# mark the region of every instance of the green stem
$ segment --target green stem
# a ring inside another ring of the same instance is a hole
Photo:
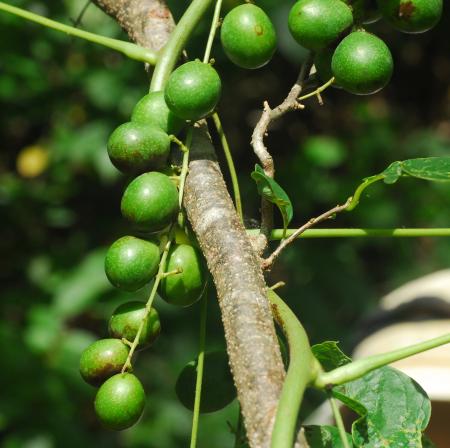
[[[331,394],[332,393],[328,393],[328,398],[339,433],[342,444],[344,448],[351,448],[348,442],[347,433],[346,434],[344,423],[338,406],[336,402],[336,401]]]
[[[200,408],[203,376],[206,333],[207,298],[207,293],[205,292],[202,299],[200,323],[200,335],[199,352],[197,366],[197,372],[193,416],[191,436],[190,448],[196,448]]]
[[[243,223],[243,214],[242,203],[239,184],[236,170],[229,144],[223,129],[221,121],[218,114],[214,113],[212,117],[214,123],[219,136],[226,160],[231,179],[236,209],[241,220]]]
[[[334,238],[351,237],[355,238],[368,237],[393,237],[397,238],[410,237],[450,237],[450,228],[354,228],[335,228],[331,229],[310,229],[301,234],[298,238]],[[270,239],[273,241],[284,239],[283,234],[283,229],[274,229],[271,233]],[[246,231],[250,235],[259,235],[259,229],[251,229]],[[287,229],[286,234],[286,238],[291,235],[298,229]]]
[[[316,96],[325,90],[334,83],[335,79],[333,76],[331,79],[324,84],[319,87],[315,90],[298,98],[298,100],[299,102],[314,96]]]
[[[400,349],[390,352],[372,356],[352,362],[328,372],[323,372],[319,374],[314,383],[316,387],[323,389],[331,386],[340,385],[357,379],[378,368],[428,350],[450,343],[450,332],[448,334]]]
[[[42,25],[55,30],[95,43],[99,44],[117,51],[132,59],[150,64],[155,65],[157,61],[157,53],[153,51],[132,43],[110,38],[81,30],[75,27],[62,24],[58,22],[28,11],[0,2],[0,10],[10,13],[25,19]]]
[[[372,176],[368,178],[367,178],[357,187],[350,203],[346,209],[346,211],[352,211],[359,203],[360,197],[362,193],[368,186],[385,178],[385,174],[380,174],[378,175]]]
[[[191,126],[187,132],[186,141],[186,145],[183,145],[185,149],[183,152],[183,157],[182,168],[179,179],[179,203],[180,211],[178,221],[179,228],[183,228],[185,223],[185,217],[184,213],[182,209],[182,205],[184,193],[186,178],[188,173],[189,161],[189,152],[192,142],[193,133],[193,129]]]
[[[172,33],[169,40],[160,54],[154,71],[150,87],[150,91],[158,91],[163,90],[168,78],[173,70],[180,55],[185,46],[199,22],[214,0],[193,0],[187,9]]]
[[[209,34],[207,44],[205,50],[203,61],[205,64],[210,62],[209,61],[212,47],[215,35],[218,27],[219,27],[220,13],[222,5],[222,0],[216,0],[216,4]]]
[[[298,414],[306,387],[314,378],[317,373],[318,364],[313,355],[310,346],[307,334],[295,315],[276,293],[272,290],[268,290],[268,298],[271,304],[273,314],[275,319],[281,327],[288,341],[290,362],[283,385],[280,397],[272,435],[271,448],[291,448],[294,443]]]

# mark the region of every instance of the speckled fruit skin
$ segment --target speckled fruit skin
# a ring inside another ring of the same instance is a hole
[[[132,113],[131,120],[132,122],[141,123],[158,127],[168,134],[177,135],[185,124],[183,120],[175,116],[168,107],[165,101],[163,91],[159,91],[157,92],[152,92],[144,96],[135,106]]]
[[[200,409],[200,413],[208,413],[217,411],[223,408],[233,401],[236,396],[236,392],[228,363],[228,359],[227,354],[223,351],[216,351],[214,352],[205,353],[203,382]],[[176,383],[175,390],[179,400],[188,410],[194,410],[194,404],[196,377],[197,358],[187,364],[180,373]]]
[[[110,137],[107,144],[108,154],[113,165],[121,171],[126,173],[141,172],[163,167],[166,165],[170,150],[170,140],[168,135],[161,129],[156,126],[133,122],[127,122],[116,128]]]
[[[335,49],[333,48],[325,48],[315,54],[314,59],[314,64],[316,68],[318,76],[323,83],[327,82],[334,76],[332,72],[331,65],[332,57],[334,53]],[[335,81],[332,85],[332,87],[341,88]]]
[[[142,384],[133,374],[127,373],[119,373],[108,379],[99,389],[96,396],[94,405],[97,416],[102,424],[109,429],[118,430],[123,430],[130,427],[136,423],[142,414],[145,404],[146,396]]]
[[[345,33],[353,25],[353,17],[351,8],[341,0],[299,0],[292,8],[289,15],[288,23],[289,29],[292,35],[297,42],[304,47],[316,51],[320,50],[330,45]]]
[[[81,375],[86,382],[94,386],[98,386],[110,377],[121,371],[122,368],[126,361],[129,350],[127,346],[121,341],[117,339],[102,339],[95,342],[86,348],[81,355],[79,369]]]
[[[399,30],[406,33],[421,33],[427,31],[435,26],[439,21],[442,14],[443,4],[442,0],[377,0],[379,8],[384,18],[392,25]]]
[[[149,282],[155,275],[158,269],[160,257],[159,249],[157,245],[151,242],[131,236],[125,236],[114,242],[109,248],[105,258],[105,272],[110,282],[118,288],[132,292],[139,289]]]
[[[183,270],[178,274],[174,274],[162,279],[159,290],[159,294],[165,301],[174,305],[183,306],[188,306],[199,300],[204,290],[206,278],[206,269],[205,262],[201,254],[197,249],[190,245],[185,244],[181,244],[172,248],[169,254],[165,272],[169,272],[179,268]]]
[[[109,333],[111,337],[118,338],[124,338],[131,342],[135,339],[140,325],[145,315],[146,305],[144,302],[132,301],[120,305],[113,313],[109,321]],[[156,340],[160,333],[161,329],[160,321],[158,313],[153,307],[150,312],[145,321],[139,340],[138,348],[144,348],[149,346]]]
[[[226,54],[231,61],[238,66],[249,69],[255,69],[263,66],[269,62],[275,52],[277,43],[276,32],[270,19],[262,9],[252,4],[245,4],[237,7],[230,11],[224,18],[221,29],[221,42]]]
[[[170,110],[177,116],[186,120],[196,121],[210,114],[216,106],[220,98],[221,90],[221,81],[219,76],[215,69],[210,65],[197,60],[185,63],[176,69],[170,76],[165,89],[165,100]]]
[[[125,191],[121,201],[121,208],[122,214],[125,218],[134,223],[140,228],[149,232],[154,231],[161,230],[173,221],[179,209],[178,202],[178,192],[176,187],[169,177],[159,172],[151,172],[140,175],[129,184]]]
[[[364,31],[355,31],[342,40],[336,49],[332,58],[332,70],[338,84],[351,93],[362,95],[367,95],[375,93],[383,88],[390,80],[393,70],[393,62],[391,52],[385,43],[376,36]]]

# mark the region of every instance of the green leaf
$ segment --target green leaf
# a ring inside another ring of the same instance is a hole
[[[403,373],[391,367],[384,367],[373,371],[361,378],[333,389],[333,395],[360,415],[360,418],[353,423],[352,430],[353,439],[355,446],[368,448],[409,446],[421,447],[422,433],[428,424],[431,412],[430,402],[424,390],[412,379]]]
[[[314,355],[319,362],[326,371],[332,370],[343,365],[347,364],[351,362],[351,358],[350,358],[342,352],[338,346],[338,342],[334,341],[325,341],[325,342],[312,346],[311,348]]]
[[[340,448],[344,447],[339,434],[338,428],[331,426],[320,426],[312,425],[310,426],[306,426],[304,427],[306,439],[310,448]],[[348,433],[347,436],[348,442],[350,446],[353,446],[351,437]]]
[[[428,158],[422,158],[406,160],[401,163],[403,172],[410,176],[421,179],[432,181],[450,182],[450,157],[432,157]]]
[[[283,227],[285,231],[293,217],[293,209],[292,204],[287,194],[276,181],[265,175],[264,171],[260,165],[256,164],[255,166],[255,170],[251,175],[252,179],[255,180],[259,194],[268,201],[276,205],[281,213],[283,220]]]
[[[402,162],[394,162],[387,168],[381,173],[383,175],[383,179],[384,183],[389,184],[393,184],[401,177],[402,173],[402,166],[401,168]]]

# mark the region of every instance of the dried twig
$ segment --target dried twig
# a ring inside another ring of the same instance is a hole
[[[278,119],[288,112],[305,108],[297,101],[303,89],[305,79],[309,73],[312,66],[312,58],[311,54],[303,64],[296,82],[291,89],[288,95],[282,103],[272,110],[266,100],[264,103],[264,108],[261,116],[253,132],[251,142],[253,149],[259,160],[263,168],[266,175],[273,178],[275,171],[273,159],[264,143],[264,138],[267,134],[270,123]],[[266,246],[269,239],[270,232],[273,226],[273,205],[263,198],[261,206],[261,234],[263,238],[262,242],[259,246],[259,251],[262,252]]]
[[[268,257],[262,261],[262,266],[264,270],[270,269],[273,264],[283,250],[300,236],[301,234],[315,225],[323,221],[328,219],[334,215],[345,210],[350,203],[352,198],[349,198],[344,205],[338,205],[317,217],[311,219],[303,225],[289,237],[281,241],[281,242],[275,251]]]

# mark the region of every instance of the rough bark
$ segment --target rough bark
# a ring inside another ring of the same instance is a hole
[[[206,130],[197,129],[191,151],[191,160],[186,184],[184,205],[216,284],[230,362],[251,448],[267,448],[270,444],[271,431],[284,376],[284,370],[266,293],[264,280],[259,260],[236,213],[215,157],[215,153]],[[96,4],[116,19],[134,40],[141,45],[152,49],[159,48],[167,41],[169,33],[173,26],[173,18],[162,0],[95,0]],[[152,25],[151,17],[156,17],[167,24]]]
[[[164,46],[175,26],[173,18],[169,9],[164,1],[160,0],[93,0],[94,3],[109,15],[114,18],[129,36],[132,40],[141,45],[154,50],[159,50]]]
[[[235,210],[214,155],[214,150],[204,128],[196,131],[186,185],[184,205],[203,252],[206,258],[216,286],[220,305],[231,366],[236,385],[248,436],[252,447],[269,447],[271,430],[284,375],[284,371],[278,347],[270,309],[266,295],[266,288],[259,261]]]

